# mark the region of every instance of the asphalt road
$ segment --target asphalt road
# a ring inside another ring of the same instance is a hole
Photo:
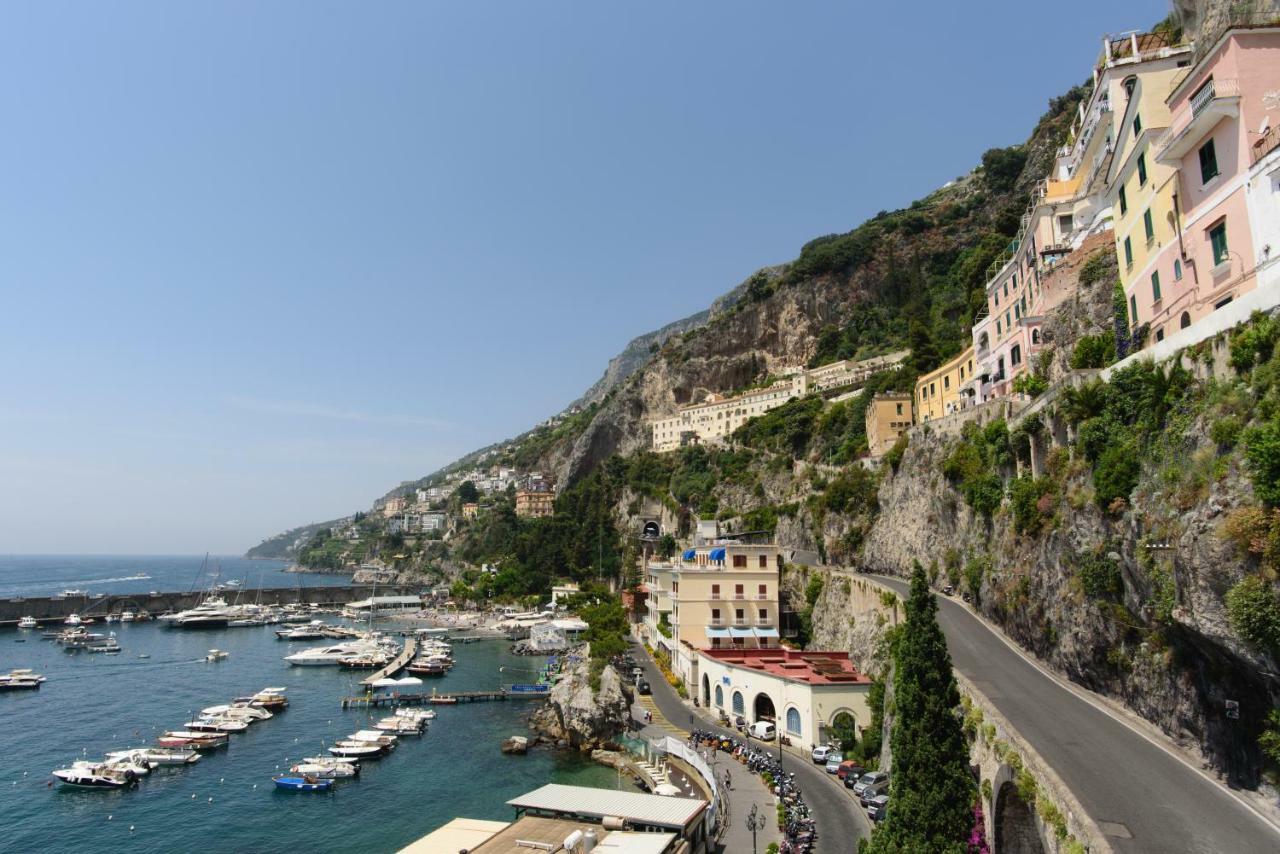
[[[850,854],[857,851],[858,839],[871,836],[869,822],[849,790],[809,760],[784,752],[783,765],[785,770],[795,773],[797,783],[814,817],[818,835],[817,854]],[[651,684],[653,702],[671,724],[687,730],[693,728],[741,737],[736,731],[719,727],[696,715],[666,681],[641,644],[633,639],[635,658],[645,670],[645,677]],[[731,821],[743,821],[735,810],[731,815]]]
[[[1280,832],[1222,788],[1097,707],[1058,684],[1007,646],[1003,639],[961,605],[939,595],[939,622],[946,636],[954,667],[976,685],[1053,768],[1104,832],[1117,852],[1203,852],[1207,854],[1274,854],[1280,850]],[[879,580],[906,595],[909,586],[904,580],[876,576]]]

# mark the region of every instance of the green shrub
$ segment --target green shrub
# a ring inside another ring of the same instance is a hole
[[[891,468],[894,473],[898,471],[908,445],[908,435],[904,432],[890,449],[884,456],[884,460]]]
[[[1072,353],[1070,364],[1073,369],[1094,369],[1106,367],[1115,361],[1115,335],[1109,332],[1096,335],[1083,336],[1077,340]]]
[[[1244,641],[1257,650],[1271,654],[1280,653],[1280,600],[1272,586],[1259,577],[1251,576],[1242,580],[1229,591],[1226,598],[1229,621],[1233,629]]]
[[[1042,502],[1042,498],[1049,496],[1055,486],[1048,477],[1034,478],[1030,476],[1023,476],[1012,481],[1010,487],[1010,501],[1015,530],[1021,534],[1034,534],[1039,532],[1050,514],[1045,509],[1052,511],[1052,502]]]
[[[1124,593],[1123,577],[1119,566],[1114,560],[1099,552],[1079,554],[1076,559],[1077,573],[1085,595],[1092,599],[1098,600],[1119,601]]]
[[[1260,499],[1269,506],[1280,506],[1280,423],[1273,421],[1248,430],[1245,435],[1246,450],[1245,455],[1246,463],[1253,482],[1255,492]]]
[[[1110,279],[1114,272],[1116,266],[1114,253],[1110,251],[1100,251],[1091,257],[1081,266],[1078,276],[1078,282],[1081,287],[1088,287],[1099,282]]]
[[[1046,391],[1049,384],[1047,379],[1037,373],[1027,372],[1016,377],[1013,383],[1013,391],[1022,393],[1034,398]]]
[[[990,555],[983,555],[969,560],[964,567],[964,579],[966,589],[976,605],[981,603],[981,589],[984,578],[991,570],[992,561]]]
[[[1268,361],[1280,336],[1280,322],[1273,317],[1255,312],[1250,321],[1232,334],[1230,348],[1230,365],[1239,373],[1247,373],[1257,364]]]
[[[1100,507],[1107,509],[1117,499],[1127,500],[1137,484],[1140,468],[1137,447],[1131,443],[1109,445],[1098,459],[1094,472],[1095,498]]]
[[[1210,437],[1220,448],[1229,449],[1234,447],[1243,429],[1243,423],[1240,418],[1234,415],[1228,415],[1212,423],[1210,430]]]

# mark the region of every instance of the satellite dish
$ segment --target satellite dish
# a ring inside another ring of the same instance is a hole
[[[658,522],[652,520],[645,523],[643,527],[643,535],[645,538],[654,539],[660,536],[660,527]]]

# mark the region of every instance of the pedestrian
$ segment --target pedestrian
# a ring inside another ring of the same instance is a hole
[[[725,785],[727,790],[732,790],[731,775],[730,771],[727,768],[725,771]]]

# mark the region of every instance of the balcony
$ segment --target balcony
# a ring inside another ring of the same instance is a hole
[[[1177,165],[1181,158],[1195,149],[1223,118],[1239,116],[1240,96],[1238,82],[1232,79],[1216,80],[1210,79],[1175,114],[1168,128],[1155,143],[1156,161],[1168,165]]]
[[[1251,164],[1255,165],[1280,145],[1280,125],[1273,125],[1261,137],[1253,142],[1251,148]]]
[[[721,593],[717,591],[712,591],[709,595],[709,600],[720,600],[723,598]]]
[[[736,600],[745,600],[746,598],[745,593],[735,593],[732,597]]]
[[[755,599],[759,601],[769,601],[771,598],[768,593],[758,593],[754,595]]]

